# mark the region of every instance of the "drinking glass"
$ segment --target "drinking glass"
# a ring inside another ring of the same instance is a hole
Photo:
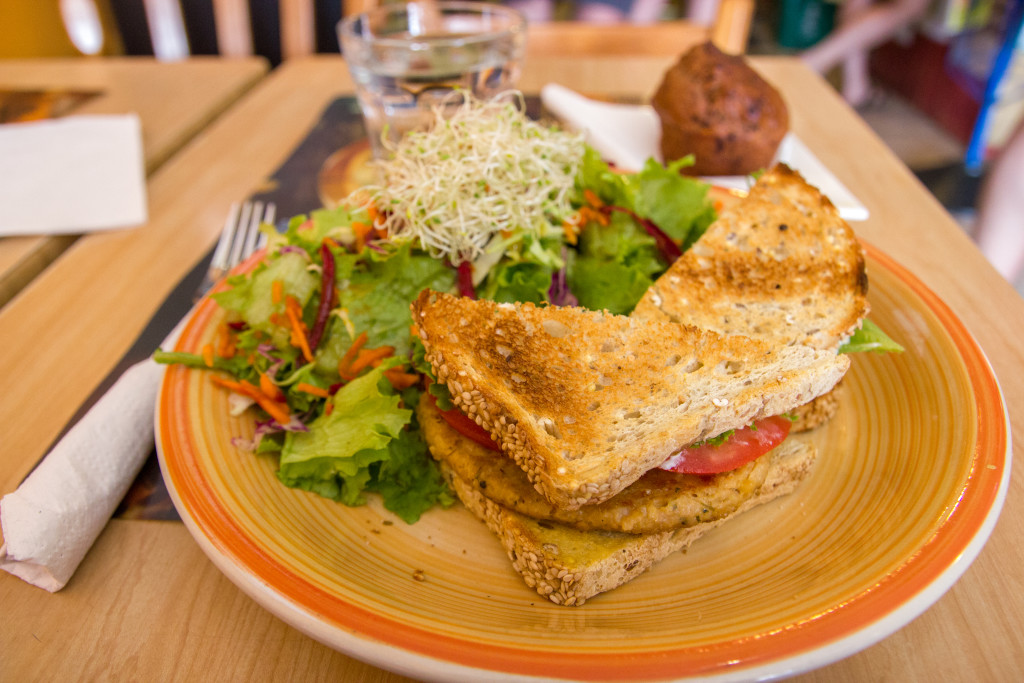
[[[424,128],[432,120],[434,107],[454,108],[463,102],[464,92],[482,100],[515,87],[520,73],[526,34],[526,20],[517,10],[482,2],[422,1],[403,4],[384,4],[365,13],[350,17],[339,23],[338,30],[343,55],[356,85],[357,95],[375,158],[387,158],[389,143],[396,143],[407,131]]]

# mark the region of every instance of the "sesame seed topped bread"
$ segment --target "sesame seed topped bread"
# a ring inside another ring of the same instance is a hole
[[[774,345],[800,344],[833,351],[858,328],[868,311],[864,253],[851,228],[839,215],[832,203],[795,171],[780,163],[762,175],[745,199],[725,208],[703,236],[651,286],[631,314],[637,318],[670,320],[729,335],[738,334],[767,340]]]
[[[490,487],[481,488],[478,480],[463,478],[451,458],[466,449],[482,448],[458,434],[440,418],[431,400],[422,398],[416,409],[433,456],[439,461],[443,474],[465,506],[486,524],[500,539],[515,569],[527,585],[556,604],[580,607],[587,599],[632,580],[669,555],[686,547],[709,531],[740,513],[792,492],[810,473],[817,451],[809,440],[792,437],[757,461],[763,472],[756,483],[744,489],[742,498],[726,513],[665,530],[645,533],[581,529],[567,523],[534,518],[492,500]]]
[[[798,345],[778,347],[740,336],[725,336],[662,320],[644,320],[575,308],[493,303],[424,290],[412,305],[412,314],[437,380],[447,386],[456,405],[489,433],[524,471],[538,491],[553,505],[570,510],[609,499],[683,447],[767,416],[782,414],[830,390],[848,370],[847,357]]]

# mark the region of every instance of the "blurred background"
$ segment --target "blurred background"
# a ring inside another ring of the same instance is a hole
[[[836,88],[981,246],[995,266],[1024,293],[1024,158],[1002,173],[1017,190],[998,201],[988,199],[1000,161],[1024,115],[1024,60],[1020,59],[1022,0],[643,0],[510,0],[536,22],[659,23],[686,20],[709,23],[723,10],[747,13],[746,55],[798,55]],[[190,55],[259,54],[275,67],[292,55],[303,52],[338,53],[335,25],[342,17],[371,5],[373,0],[3,0],[0,4],[0,58],[112,55],[154,55],[162,59],[178,59]],[[250,30],[246,36],[230,36],[216,28],[230,14],[241,18]]]

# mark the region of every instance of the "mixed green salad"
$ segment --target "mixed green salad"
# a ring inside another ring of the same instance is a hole
[[[716,213],[706,184],[678,173],[688,159],[664,166],[652,160],[638,173],[623,174],[608,166],[580,137],[527,119],[513,98],[483,102],[468,100],[453,117],[438,117],[431,131],[408,134],[379,166],[382,184],[360,190],[340,205],[291,218],[285,233],[263,225],[269,239],[265,255],[251,271],[228,278],[227,288],[211,296],[227,312],[214,341],[197,354],[157,351],[156,361],[216,370],[215,381],[230,390],[233,412],[256,406],[259,412],[254,438],[234,440],[240,449],[276,457],[281,482],[351,505],[362,504],[369,493],[379,494],[385,507],[411,524],[430,507],[454,502],[420,435],[412,408],[426,386],[448,408],[444,386],[422,381],[430,373],[408,307],[424,287],[498,301],[581,306],[627,315],[652,283],[714,220]],[[877,348],[886,338],[871,330],[851,344]]]

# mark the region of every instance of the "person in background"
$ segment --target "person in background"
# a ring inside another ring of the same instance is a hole
[[[1024,119],[1022,119],[994,161],[983,183],[978,203],[974,237],[981,251],[1001,274],[1012,282],[1018,282],[1024,274]]]
[[[844,0],[839,9],[839,20],[835,29],[823,39],[802,53],[801,58],[809,67],[821,74],[825,74],[835,67],[841,65],[843,70],[842,95],[853,106],[860,106],[870,99],[871,87],[868,69],[868,54],[871,49],[890,39],[923,17],[932,0],[890,0],[882,3],[871,0]]]

